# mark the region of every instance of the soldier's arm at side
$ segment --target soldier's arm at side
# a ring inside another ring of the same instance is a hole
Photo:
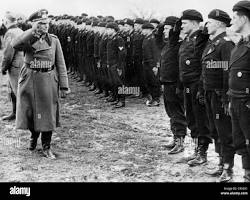
[[[223,87],[222,96],[222,100],[224,103],[228,103],[229,101],[227,94],[226,94],[228,90],[228,82],[229,68],[228,70],[230,58],[232,49],[234,48],[234,44],[230,41],[229,41],[225,43],[224,43],[222,47],[222,50],[221,55],[222,61],[227,61],[228,65],[227,64],[227,69],[224,69],[223,72]]]
[[[58,74],[60,89],[63,90],[68,90],[69,87],[68,82],[67,71],[65,62],[61,46],[59,39],[56,39],[56,49],[55,62],[55,66],[57,70]]]
[[[11,34],[6,33],[9,35],[6,35],[5,40],[5,47],[3,51],[3,55],[2,66],[1,64],[2,68],[2,72],[6,72],[10,67],[10,65],[13,59],[15,50],[14,49],[11,45],[12,38]]]

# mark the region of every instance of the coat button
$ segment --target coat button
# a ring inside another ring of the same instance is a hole
[[[190,65],[190,60],[186,60],[186,65]]]
[[[238,72],[237,75],[238,77],[242,77],[242,72]]]

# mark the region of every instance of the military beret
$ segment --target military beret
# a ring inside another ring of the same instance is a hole
[[[81,19],[82,23],[86,23],[87,19],[88,18],[85,18]]]
[[[93,20],[91,25],[93,26],[93,27],[98,25],[99,21],[95,20]]]
[[[229,15],[225,12],[221,10],[217,9],[212,10],[208,15],[208,18],[210,18],[223,22],[228,26],[230,26],[231,19]]]
[[[114,22],[110,22],[106,24],[106,28],[111,28],[117,31],[119,30],[118,24]]]
[[[48,17],[48,10],[44,9],[42,9],[32,14],[28,19],[28,21],[32,21],[33,22],[38,21],[43,19],[47,19]]]
[[[85,17],[89,15],[85,13],[83,13],[82,12],[81,16]]]
[[[152,19],[148,22],[153,23],[159,24],[160,22],[156,19]]]
[[[142,25],[142,29],[154,29],[154,27],[151,23],[147,22]]]
[[[92,22],[89,20],[87,20],[86,23],[86,25],[91,25]]]
[[[169,16],[168,18],[167,16],[164,22],[164,25],[167,25],[174,26],[175,24],[179,19],[178,17],[173,16]]]
[[[112,19],[114,22],[115,18],[112,16],[106,16],[106,18]]]
[[[134,25],[134,21],[128,18],[127,18],[125,19],[124,20],[124,24],[129,24],[127,25],[133,26]]]
[[[119,25],[124,25],[125,24],[123,20],[116,20],[116,23]]]
[[[11,21],[12,21],[12,22],[17,20],[17,15],[11,12],[7,11],[5,14],[5,18]]]
[[[250,11],[250,1],[242,0],[244,1],[240,1],[234,5],[232,10],[235,11],[240,11],[244,13],[248,16],[250,15],[249,13]]]
[[[190,9],[183,11],[181,19],[184,20],[195,20],[201,22],[203,21],[203,17],[202,17],[201,13],[196,10]]]
[[[98,16],[96,17],[100,19],[104,17],[102,15],[98,15]]]
[[[106,21],[107,23],[112,22],[114,22],[114,20],[109,18],[107,18]]]
[[[134,23],[141,24],[145,23],[143,22],[145,21],[141,18],[136,18],[134,21]]]
[[[108,23],[104,22],[99,22],[98,25],[100,27],[106,27],[106,24]]]

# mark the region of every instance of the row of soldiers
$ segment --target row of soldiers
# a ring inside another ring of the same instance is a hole
[[[233,6],[234,16],[233,21],[225,11],[217,9],[212,10],[208,16],[208,22],[201,30],[202,14],[196,10],[191,9],[183,11],[181,19],[174,16],[168,16],[162,25],[156,20],[146,21],[139,18],[134,20],[128,19],[115,21],[113,17],[107,17],[87,18],[85,14],[80,17],[61,16],[52,18],[50,31],[58,36],[61,41],[68,69],[79,75],[80,81],[85,80],[87,86],[97,94],[103,93],[108,102],[114,102],[115,108],[119,108],[125,106],[125,95],[119,92],[120,86],[133,87],[140,87],[142,94],[148,98],[146,105],[151,106],[158,106],[161,93],[161,85],[163,85],[163,94],[165,109],[170,118],[171,129],[173,133],[173,141],[164,146],[170,150],[168,154],[176,154],[184,151],[184,141],[188,127],[191,132],[190,134],[194,142],[194,153],[190,156],[181,158],[178,162],[184,162],[191,166],[198,166],[207,163],[207,152],[210,143],[214,140],[215,150],[219,156],[218,168],[212,171],[208,170],[206,173],[213,176],[219,176],[219,182],[229,182],[233,177],[234,156],[236,152],[242,155],[242,165],[245,171],[245,181],[250,181],[250,152],[249,145],[250,129],[248,121],[250,120],[249,78],[249,70],[247,66],[249,55],[249,45],[250,1],[241,1]]]
[[[131,91],[130,95],[133,93],[138,96],[139,90],[141,97],[147,97],[147,106],[159,106],[160,101],[161,89],[159,79],[159,73],[157,73],[159,62],[161,47],[163,43],[163,28],[160,32],[158,28],[160,22],[154,18],[146,23],[144,19],[138,18],[134,20],[129,19],[121,20],[116,20],[111,16],[95,18],[86,18],[86,14],[83,13],[81,17],[74,17],[65,15],[60,17],[53,17],[50,26],[50,32],[57,35],[61,42],[64,53],[66,61],[69,71],[76,75],[80,82],[84,80],[90,91],[94,91],[95,94],[104,94],[100,97],[107,97],[106,101],[111,103],[116,108],[120,108],[125,106],[125,95]],[[118,70],[115,65],[119,66]],[[154,68],[155,71],[150,70]]]

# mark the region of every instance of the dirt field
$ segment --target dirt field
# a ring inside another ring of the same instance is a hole
[[[208,156],[208,164],[203,166],[195,167],[190,167],[186,164],[177,164],[176,162],[183,154],[175,155],[168,155],[166,150],[161,146],[171,139],[171,133],[169,129],[169,119],[164,111],[163,101],[161,101],[161,106],[157,108],[150,108],[145,106],[143,100],[135,99],[130,97],[126,99],[126,106],[124,109],[112,110],[110,106],[99,99],[80,83],[77,83],[70,78],[71,95],[61,101],[61,119],[62,127],[58,128],[52,139],[52,149],[57,155],[57,160],[49,160],[42,156],[41,151],[41,143],[39,137],[38,148],[34,153],[30,153],[28,149],[30,133],[26,131],[15,130],[15,123],[4,122],[0,120],[0,182],[8,182],[12,181],[17,182],[215,182],[216,179],[208,176],[203,172],[208,168],[212,168],[216,166],[218,161],[217,156],[214,152],[214,144],[210,145]],[[7,89],[7,76],[0,75],[0,117],[9,114],[11,109],[11,104],[8,100]],[[241,161],[240,157],[236,155],[235,162],[235,176],[234,181],[241,182],[242,178]],[[185,142],[186,148],[184,154],[190,153],[193,148],[190,137],[186,137]]]

